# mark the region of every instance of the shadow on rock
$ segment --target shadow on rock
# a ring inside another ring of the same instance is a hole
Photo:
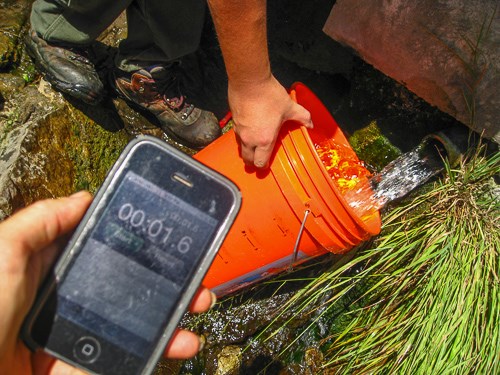
[[[125,128],[125,124],[118,111],[111,97],[107,97],[99,105],[90,105],[64,94],[64,98],[73,106],[80,111],[86,116],[106,130],[112,132],[116,132]]]

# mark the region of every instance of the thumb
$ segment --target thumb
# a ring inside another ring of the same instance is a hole
[[[93,197],[87,192],[80,192],[68,197],[56,199],[39,201],[21,210],[0,224],[0,238],[8,243],[15,245],[19,251],[29,254],[36,252],[52,243],[60,236],[68,233],[74,229],[83,216]]]
[[[313,128],[313,124],[312,119],[310,112],[299,104],[295,103],[294,103],[291,114],[289,118],[289,120],[293,120],[298,122],[305,126],[307,128],[311,129]]]

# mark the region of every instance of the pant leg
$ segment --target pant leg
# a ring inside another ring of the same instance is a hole
[[[94,41],[99,35],[103,31],[128,7],[133,0],[37,0],[33,3],[31,15],[31,27],[46,41],[81,45],[88,44]]]
[[[170,62],[195,51],[199,45],[204,23],[206,8],[206,0],[134,0],[127,9],[128,37],[120,43],[118,54],[115,63],[121,70],[130,71],[160,63]]]

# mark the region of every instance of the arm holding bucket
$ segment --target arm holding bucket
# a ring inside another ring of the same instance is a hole
[[[266,0],[242,0],[238,1],[208,0],[209,5],[217,32],[225,63],[228,76],[228,97],[235,125],[235,130],[241,146],[241,156],[246,163],[261,168],[267,168],[281,125],[288,120],[295,120],[309,127],[313,127],[309,112],[292,100],[283,86],[276,80],[271,71],[267,45],[266,6]]]

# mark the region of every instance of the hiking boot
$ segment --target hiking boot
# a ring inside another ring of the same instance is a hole
[[[44,78],[54,87],[61,92],[66,93],[89,104],[94,105],[98,103],[102,100],[104,90],[103,85],[96,71],[95,67],[88,58],[85,48],[69,47],[50,44],[38,36],[35,31],[30,30],[25,39],[26,49],[28,53],[34,61],[37,68]]]
[[[188,103],[185,96],[181,94],[178,79],[175,73],[176,65],[167,66],[157,66],[141,69],[133,73],[127,73],[115,68],[113,83],[118,94],[132,106],[136,106],[154,116],[160,126],[168,135],[189,147],[199,149],[206,146],[221,135],[221,129],[214,114],[196,107]]]

